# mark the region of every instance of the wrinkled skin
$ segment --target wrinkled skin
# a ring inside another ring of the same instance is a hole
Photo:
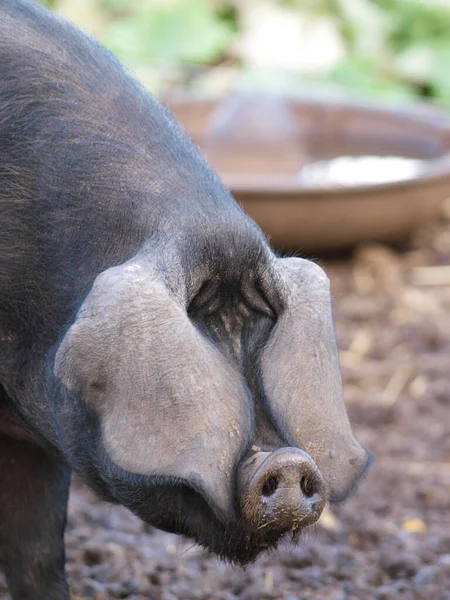
[[[258,521],[243,515],[236,478],[257,448],[264,456],[288,446],[306,451],[315,474],[320,472],[329,500],[341,500],[348,494],[367,466],[368,456],[353,436],[345,411],[326,274],[306,259],[277,259],[259,228],[241,210],[170,114],[125,72],[112,55],[68,23],[23,0],[5,0],[0,5],[0,487],[0,557],[14,600],[60,600],[69,597],[64,575],[63,535],[70,471],[74,469],[89,486],[108,501],[122,504],[156,527],[190,536],[222,557],[245,565],[266,548],[276,545],[289,528],[258,527]]]

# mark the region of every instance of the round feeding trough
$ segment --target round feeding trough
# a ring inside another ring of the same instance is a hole
[[[237,93],[224,98],[172,98],[169,103],[171,109],[217,171],[238,202],[266,233],[275,247],[282,251],[298,250],[313,252],[339,249],[370,241],[391,242],[404,240],[424,222],[436,216],[440,205],[450,194],[450,119],[444,114],[428,107],[393,109],[376,107],[359,103],[292,99],[252,93]]]

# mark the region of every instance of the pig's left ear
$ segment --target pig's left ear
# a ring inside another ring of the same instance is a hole
[[[160,275],[150,267],[132,263],[109,269],[98,277],[57,352],[55,366],[55,375],[97,414],[101,429],[101,442],[112,460],[122,469],[147,476],[172,476],[198,490],[228,517],[233,511],[232,483],[233,469],[247,443],[251,421],[250,404],[243,379],[216,348],[196,328],[187,316],[184,298],[169,291]]]
[[[278,288],[282,290],[283,310],[261,356],[262,382],[268,403],[268,410],[289,443],[307,451],[317,464],[327,484],[329,498],[336,501],[346,496],[368,461],[367,454],[356,440],[351,430],[345,407],[332,313],[329,281],[323,270],[313,262],[297,258],[277,259],[275,269],[278,279]]]

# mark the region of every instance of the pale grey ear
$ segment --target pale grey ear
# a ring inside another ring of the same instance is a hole
[[[71,390],[99,415],[103,444],[110,457],[118,466],[133,473],[179,477],[194,483],[227,514],[232,510],[232,471],[248,439],[251,419],[244,381],[214,346],[198,332],[189,319],[182,301],[171,296],[158,274],[147,266],[128,264],[107,270],[97,278],[74,323],[67,333],[56,355],[55,374]]]
[[[276,259],[275,267],[285,301],[285,307],[263,352],[262,359],[262,380],[272,415],[291,443],[307,451],[317,464],[327,484],[329,497],[336,500],[345,496],[367,464],[368,456],[353,435],[345,408],[332,313],[329,281],[323,270],[312,262],[298,258]]]

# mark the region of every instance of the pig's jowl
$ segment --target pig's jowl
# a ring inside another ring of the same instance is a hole
[[[70,598],[64,574],[63,534],[71,469],[108,502],[119,503],[161,529],[189,536],[219,555],[240,564],[248,563],[288,534],[295,535],[318,518],[326,500],[343,500],[364,471],[369,457],[352,435],[344,405],[327,277],[316,264],[299,258],[281,259],[274,254],[261,230],[246,216],[169,112],[132,78],[109,52],[69,23],[26,0],[2,0],[0,8],[0,557],[14,600],[62,600]]]

